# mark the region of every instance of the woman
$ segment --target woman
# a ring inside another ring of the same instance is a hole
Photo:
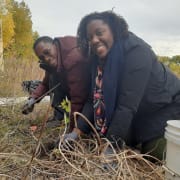
[[[128,146],[142,145],[142,154],[152,150],[151,155],[161,159],[165,145],[164,132],[167,120],[174,119],[180,119],[180,80],[166,67],[160,63],[149,45],[141,39],[132,33],[128,31],[128,26],[124,18],[110,11],[92,13],[84,17],[81,21],[78,28],[78,43],[85,56],[90,58],[92,63],[92,82],[91,97],[85,105],[83,109],[83,113],[94,125],[99,133],[107,138],[112,142],[118,143],[118,140],[123,140]],[[83,119],[78,119],[78,128],[74,129],[72,134],[67,134],[65,138],[77,138],[78,134],[90,132],[90,128]]]

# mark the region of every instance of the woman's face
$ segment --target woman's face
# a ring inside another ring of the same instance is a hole
[[[46,42],[42,42],[42,41],[38,43],[35,49],[35,53],[39,59],[43,61],[49,65],[51,67],[56,68],[57,66],[57,50],[55,46],[56,45]]]
[[[114,42],[114,40],[112,32],[108,24],[107,24],[103,21],[99,19],[97,19],[89,22],[87,26],[87,35],[89,42],[89,44],[93,52],[101,59],[107,58],[106,57],[112,46]]]

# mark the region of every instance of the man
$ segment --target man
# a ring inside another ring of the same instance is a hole
[[[52,39],[51,37],[46,36],[42,36],[35,41],[33,48],[36,55],[39,59],[40,67],[45,70],[45,75],[42,81],[37,88],[33,91],[24,107],[23,112],[25,114],[27,114],[33,110],[34,104],[37,100],[39,98],[50,89],[60,83],[58,87],[53,90],[54,95],[52,99],[52,105],[56,110],[54,119],[61,119],[64,117],[59,114],[61,110],[58,106],[62,100],[66,97],[71,101],[71,114],[70,127],[69,131],[73,130],[74,124],[73,118],[72,116],[74,112],[81,112],[82,108],[84,104],[88,94],[90,78],[89,73],[89,64],[87,59],[83,57],[79,50],[77,46],[77,41],[75,37],[69,36]]]

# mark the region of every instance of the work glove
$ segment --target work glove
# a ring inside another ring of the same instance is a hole
[[[75,132],[73,131],[70,133],[65,134],[62,138],[63,138],[62,141],[60,148],[63,150],[63,149],[67,150],[71,150],[75,148],[73,147],[74,141],[76,141],[78,138],[78,134]]]
[[[35,100],[35,99],[31,97],[30,99],[29,97],[25,104],[22,108],[22,113],[26,115],[32,112],[34,108]]]

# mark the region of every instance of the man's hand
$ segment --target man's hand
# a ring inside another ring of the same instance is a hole
[[[22,108],[22,113],[26,115],[32,112],[34,108],[35,100],[34,98],[29,98],[25,104]]]

